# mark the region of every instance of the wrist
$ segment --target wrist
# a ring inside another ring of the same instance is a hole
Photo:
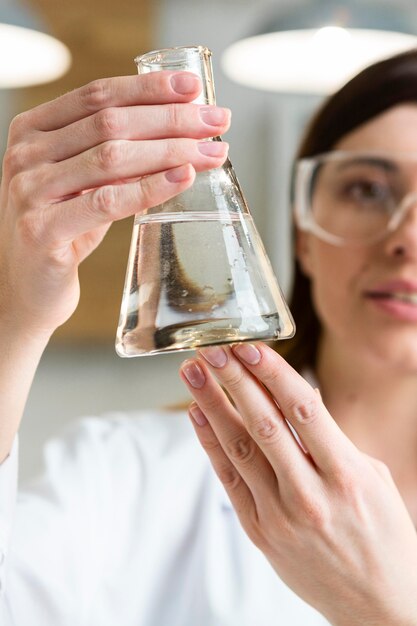
[[[30,322],[23,320],[19,315],[10,313],[9,311],[2,311],[0,306],[0,341],[2,345],[16,346],[25,344],[29,347],[44,349],[48,343],[55,329],[55,328],[44,327],[40,325],[36,325],[32,319]]]
[[[16,319],[11,321],[5,316],[0,315],[0,348],[2,356],[0,363],[0,463],[4,461],[9,454],[23,414],[28,394],[40,359],[50,338],[50,333],[45,330],[29,328],[19,324]]]

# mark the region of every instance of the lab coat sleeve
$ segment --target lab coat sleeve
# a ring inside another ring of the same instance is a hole
[[[74,424],[61,436],[48,442],[44,451],[44,471],[40,478],[19,492],[13,517],[16,484],[17,444],[0,469],[0,550],[3,555],[0,578],[3,587],[0,599],[0,622],[1,626],[40,625],[79,626],[91,624],[90,615],[94,608],[101,573],[106,564],[108,528],[112,515],[112,478],[108,460],[110,443],[115,439],[113,431],[119,427],[117,421],[98,418],[85,418]],[[117,449],[110,457],[112,462],[117,455]],[[123,455],[122,446],[118,452]]]

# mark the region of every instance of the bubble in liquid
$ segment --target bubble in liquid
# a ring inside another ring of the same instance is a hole
[[[233,262],[233,267],[236,268],[240,268],[241,270],[243,263],[242,265],[242,261],[243,260],[235,258]]]

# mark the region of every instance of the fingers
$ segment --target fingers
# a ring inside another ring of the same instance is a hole
[[[197,142],[191,139],[173,139],[140,142],[118,140],[104,143],[86,152],[61,162],[44,166],[39,174],[42,181],[41,193],[44,200],[56,199],[91,188],[139,177],[174,168],[190,162],[196,171],[218,167],[226,160],[229,144],[219,141],[211,141]],[[35,186],[39,187],[39,176],[35,176],[32,181]]]
[[[340,476],[344,469],[358,458],[358,452],[353,444],[340,429],[323,404],[319,396],[301,375],[296,372],[283,358],[272,349],[262,343],[250,344],[241,343],[233,346],[233,352],[250,372],[266,387],[279,406],[284,416],[294,428],[308,450],[316,466],[328,475]]]
[[[51,161],[61,161],[109,140],[119,139],[134,140],[143,140],[188,137],[198,139],[217,136],[226,132],[230,125],[231,110],[218,107],[202,106],[191,104],[181,104],[174,103],[161,106],[144,106],[114,107],[100,110],[99,112],[53,132],[53,143],[50,134],[41,135],[37,138],[38,146],[38,153],[43,154]]]
[[[42,220],[34,213],[28,212],[25,218],[30,220],[33,214],[33,222],[29,226],[37,240],[48,246],[52,246],[69,242],[83,234],[101,227],[111,222],[140,212],[150,207],[163,202],[192,185],[195,177],[195,172],[191,165],[187,164],[180,167],[164,172],[145,177],[139,181],[124,184],[104,186],[49,207],[45,209]]]
[[[187,72],[178,72],[162,71],[138,76],[127,76],[99,79],[72,91],[50,102],[45,103],[27,112],[20,114],[13,120],[10,131],[10,139],[13,143],[19,141],[33,131],[51,131],[61,128],[104,109],[111,107],[125,107],[143,104],[162,104],[172,102],[189,102],[195,99],[201,91],[201,82],[195,74]]]
[[[212,466],[225,489],[237,514],[242,516],[241,520],[243,521],[245,516],[249,516],[253,519],[256,515],[256,509],[254,499],[252,493],[240,474],[224,451],[219,441],[210,425],[199,407],[194,402],[189,409],[191,420],[198,438],[202,446],[209,456]]]
[[[203,356],[211,370],[232,399],[243,421],[245,436],[256,444],[268,461],[278,479],[284,479],[282,484],[287,491],[293,489],[294,484],[299,485],[305,483],[311,470],[311,463],[296,441],[274,400],[233,354],[229,346],[201,348],[198,353]],[[220,441],[223,442],[228,424],[227,416],[221,410],[221,403],[217,402],[213,411],[213,404],[218,393],[216,384],[208,379],[201,389],[190,389],[202,410],[209,420]]]
[[[218,142],[206,142],[200,146],[196,140],[217,136],[226,131],[230,123],[230,111],[217,107],[203,106],[185,103],[199,93],[201,84],[197,76],[186,72],[158,72],[151,75],[122,77],[97,81],[19,116],[12,122],[9,145],[4,158],[3,177],[6,182],[12,182],[22,199],[57,200],[98,186],[111,184],[174,168],[190,162],[196,171],[217,167],[226,159],[227,146]],[[17,181],[13,179],[23,173]]]
[[[271,492],[277,493],[277,480],[276,475],[262,451],[243,423],[241,416],[210,372],[203,360],[188,359],[183,364],[179,374],[195,398],[196,402],[207,419],[224,453],[252,492],[257,502],[267,502]],[[229,467],[218,449],[205,448],[214,465],[218,457],[224,466]]]

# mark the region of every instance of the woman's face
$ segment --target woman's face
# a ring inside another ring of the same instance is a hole
[[[417,371],[417,200],[409,209],[405,217],[396,230],[377,243],[360,247],[336,246],[323,242],[311,233],[299,232],[297,249],[299,260],[304,271],[311,279],[314,304],[323,328],[323,338],[335,349],[341,348],[344,354],[353,349],[356,355],[409,371]],[[408,104],[395,107],[382,114],[348,134],[335,146],[334,150],[359,151],[379,151],[390,154],[401,153],[417,154],[417,105]],[[417,159],[407,179],[407,193],[417,193]]]

